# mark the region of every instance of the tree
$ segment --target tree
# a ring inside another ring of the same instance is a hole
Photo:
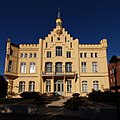
[[[1,75],[0,76],[0,98],[5,98],[7,94],[7,86],[8,84],[4,77]]]

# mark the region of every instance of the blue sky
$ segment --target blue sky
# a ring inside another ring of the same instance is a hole
[[[3,76],[4,68],[5,55],[6,45],[6,40],[10,37],[12,42],[16,44],[29,43],[38,43],[38,38],[43,38],[49,34],[51,30],[55,27],[55,22],[57,15],[57,8],[60,7],[61,15],[61,17],[63,21],[63,25],[73,38],[77,38],[79,39],[81,44],[84,43],[88,44],[89,43],[99,43],[100,40],[104,38],[108,39],[108,50],[107,48],[108,62],[112,55],[115,55],[120,56],[120,1],[118,0],[1,0],[0,3],[0,74],[2,74]]]

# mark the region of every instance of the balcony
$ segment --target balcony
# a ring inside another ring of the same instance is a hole
[[[42,77],[62,77],[73,78],[78,75],[77,74],[77,73],[73,71],[71,72],[64,72],[66,71],[60,72],[49,72],[43,71],[42,73]]]

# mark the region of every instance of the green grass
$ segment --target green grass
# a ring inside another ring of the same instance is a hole
[[[14,104],[19,102],[26,101],[22,98],[0,98],[0,104]]]

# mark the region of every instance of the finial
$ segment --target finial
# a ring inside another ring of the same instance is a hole
[[[7,42],[11,42],[10,38],[7,38]]]
[[[58,14],[57,18],[60,18],[60,8],[58,6]]]

